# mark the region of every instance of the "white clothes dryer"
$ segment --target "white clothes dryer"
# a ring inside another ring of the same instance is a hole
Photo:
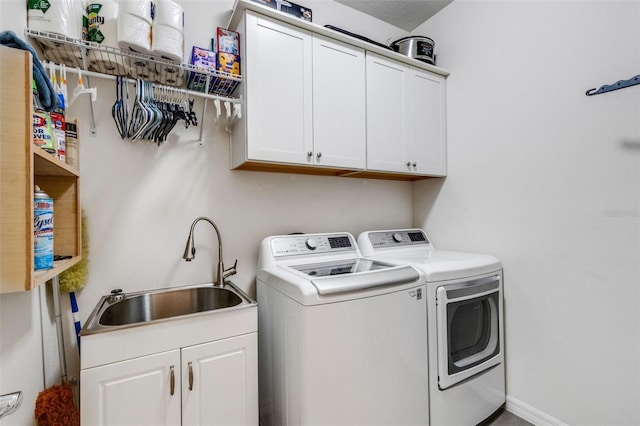
[[[503,294],[503,275],[501,262],[493,256],[488,255],[440,250],[434,248],[424,231],[420,229],[404,229],[365,232],[358,237],[358,244],[365,257],[394,264],[413,265],[423,271],[427,281],[427,309],[430,424],[436,426],[448,425],[471,426],[480,423],[502,408],[506,398],[505,392]]]
[[[428,392],[427,375],[426,304],[424,278],[416,267],[399,266],[362,258],[353,236],[348,233],[285,235],[268,237],[262,241],[259,252],[259,270],[257,274],[260,420],[262,426],[326,425],[426,425],[428,421]]]

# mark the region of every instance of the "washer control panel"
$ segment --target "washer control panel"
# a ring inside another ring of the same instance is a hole
[[[355,241],[351,235],[347,233],[337,233],[335,234],[305,234],[275,237],[270,242],[273,256],[307,255],[348,251],[356,252],[356,245]]]
[[[368,233],[368,238],[373,248],[381,248],[402,246],[431,245],[425,233],[421,230],[415,229],[417,230],[397,230],[373,232]]]

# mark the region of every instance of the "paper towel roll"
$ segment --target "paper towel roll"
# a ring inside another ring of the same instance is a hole
[[[143,69],[153,71],[155,72],[156,68],[155,63],[150,58],[149,60],[141,58],[131,56],[127,58],[127,63],[131,69],[137,68],[135,69]]]
[[[184,28],[184,15],[183,8],[175,2],[171,0],[160,0],[155,3],[155,14],[153,20],[153,25],[166,25],[178,29],[182,32]]]
[[[88,41],[97,43],[103,46],[118,48],[118,18],[119,10],[118,3],[114,0],[98,0],[88,2],[86,7],[87,21],[88,26],[87,29]]]
[[[152,30],[152,54],[182,63],[184,55],[184,40],[183,33],[178,29],[173,27],[162,25],[155,25],[154,23]]]
[[[149,62],[142,60],[138,58],[128,58],[129,74],[132,78],[138,78],[146,80],[153,81],[157,78],[156,66],[154,62],[149,61]]]
[[[88,59],[90,70],[106,74],[122,76],[128,75],[130,71],[129,65],[126,60],[122,56],[110,54],[108,55],[100,51],[90,50],[86,58]]]
[[[47,2],[28,2],[28,28],[37,31],[41,31],[54,33],[81,40],[83,23],[82,19],[84,12],[84,0],[50,0]],[[54,43],[46,41],[42,43],[48,46]]]
[[[123,12],[123,8],[121,6],[119,18],[117,24],[117,31],[118,47],[123,50],[132,51],[147,54],[151,54],[151,24],[145,19],[141,17]]]
[[[181,86],[184,82],[185,70],[178,65],[174,65],[158,63],[156,66],[157,80],[160,84],[171,86]]]
[[[139,18],[151,25],[153,17],[152,16],[152,4],[151,0],[120,0],[119,3],[120,9],[120,13],[121,17],[126,14],[134,16]]]
[[[155,14],[152,29],[152,53],[156,55],[177,61],[182,62],[184,57],[184,15],[183,8],[178,4],[171,0],[159,0],[155,5]]]
[[[184,76],[179,76],[175,74],[171,75],[172,74],[157,74],[156,82],[163,85],[168,86],[179,87],[184,84]]]
[[[146,80],[144,81],[156,82],[158,78],[157,74],[155,71],[147,70],[144,72],[139,72],[135,71],[132,69],[129,74],[131,78]]]
[[[165,73],[171,75],[176,75],[181,76],[185,74],[185,69],[181,67],[179,63],[171,64],[164,63],[160,62],[155,63],[156,72],[159,74],[163,74]]]

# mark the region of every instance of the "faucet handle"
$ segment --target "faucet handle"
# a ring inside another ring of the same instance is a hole
[[[237,259],[236,259],[233,266],[223,271],[223,279],[228,277],[237,273],[236,266],[237,268]]]

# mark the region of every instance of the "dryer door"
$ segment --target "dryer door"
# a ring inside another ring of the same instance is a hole
[[[501,286],[501,276],[499,274],[474,280],[438,287],[437,292],[437,322],[438,382],[439,388],[444,389],[496,365],[502,362],[503,356],[500,328],[502,320]]]

